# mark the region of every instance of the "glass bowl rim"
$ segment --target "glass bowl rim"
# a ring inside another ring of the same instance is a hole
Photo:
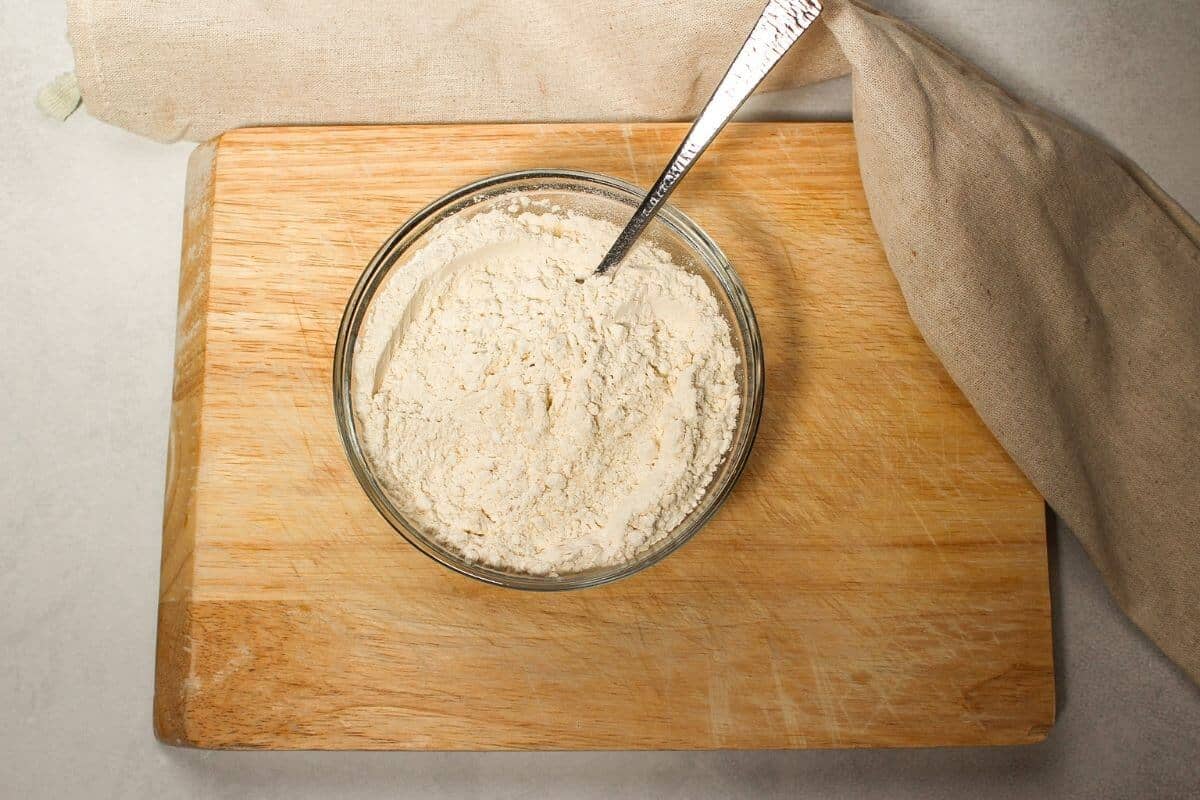
[[[740,479],[753,448],[759,426],[765,389],[762,340],[754,311],[741,280],[719,246],[693,220],[668,202],[659,211],[658,218],[672,228],[717,280],[732,307],[746,354],[743,369],[750,399],[739,413],[739,423],[745,413],[748,426],[739,438],[738,425],[725,457],[732,460],[726,480],[696,516],[694,509],[658,548],[622,564],[552,577],[510,572],[469,562],[433,542],[411,526],[392,504],[372,473],[358,440],[353,411],[352,375],[353,349],[361,323],[370,303],[397,258],[432,227],[478,202],[506,193],[482,194],[488,190],[512,184],[515,192],[527,181],[562,181],[595,185],[626,197],[635,209],[645,192],[626,181],[602,174],[566,169],[530,169],[497,174],[461,186],[416,211],[384,241],[363,270],[349,296],[338,328],[332,373],[333,405],[341,442],[355,477],[376,510],[401,537],[423,554],[455,572],[490,585],[530,591],[564,591],[602,585],[623,579],[660,562],[687,542],[713,518]],[[558,187],[570,192],[570,184]]]

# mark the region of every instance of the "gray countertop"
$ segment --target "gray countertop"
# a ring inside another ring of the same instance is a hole
[[[159,549],[184,172],[190,145],[161,146],[77,115],[62,125],[41,117],[32,104],[38,86],[71,65],[62,4],[48,0],[6,0],[0,10],[0,111],[9,131],[0,154],[0,250],[5,277],[0,292],[0,697],[0,795],[15,797],[450,797],[481,794],[493,797],[793,797],[1200,797],[1200,692],[1121,615],[1069,531],[1050,537],[1060,718],[1047,741],[1036,746],[969,750],[681,753],[483,754],[322,753],[213,753],[172,749],[154,741],[150,722]],[[1018,94],[1058,111],[1133,157],[1193,214],[1200,214],[1200,7],[1198,0],[1057,0],[894,0],[877,4],[911,20],[987,69]],[[849,84],[839,82],[755,99],[748,117],[848,118]]]

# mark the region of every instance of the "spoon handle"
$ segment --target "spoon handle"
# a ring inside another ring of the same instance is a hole
[[[595,274],[603,274],[620,264],[655,214],[693,164],[780,59],[810,26],[822,10],[820,0],[769,0],[762,14],[713,94],[693,124],[667,167],[657,180],[599,265]]]

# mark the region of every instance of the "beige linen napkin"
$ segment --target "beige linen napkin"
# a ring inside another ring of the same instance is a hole
[[[1196,681],[1200,677],[1200,227],[1135,165],[1055,117],[1022,103],[917,30],[851,0],[827,0],[822,22],[770,77],[766,90],[851,74],[860,164],[872,215],[913,317],[930,345],[996,436],[1088,550],[1124,610]],[[314,0],[131,4],[125,0],[67,0],[79,83],[87,109],[102,119],[158,139],[202,139],[249,124],[530,120],[686,119],[703,103],[762,7],[760,0],[588,1],[365,0],[349,5]]]

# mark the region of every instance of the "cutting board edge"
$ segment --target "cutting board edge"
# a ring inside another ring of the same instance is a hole
[[[199,472],[206,338],[206,321],[211,253],[218,139],[198,145],[189,158],[186,183],[172,396],[168,444],[168,462],[164,499],[153,708],[153,726],[156,737],[167,744],[204,746],[188,732],[194,654],[190,645],[192,630],[191,606],[194,583],[197,485]]]
[[[556,130],[564,127],[585,126],[590,131],[618,130],[629,131],[635,128],[651,127],[662,130],[687,130],[692,123],[667,121],[648,123],[626,122],[565,123],[490,122],[484,123],[448,123],[314,125],[292,126],[253,126],[231,129],[209,140],[197,147],[213,146],[219,149],[222,145],[239,146],[264,140],[269,141],[280,136],[294,136],[299,132],[317,137],[326,132],[335,132],[339,135],[361,135],[370,139],[372,134],[382,132],[394,133],[401,131],[415,135],[428,131],[444,132],[448,129],[469,128],[480,133],[509,131],[514,129],[535,130]],[[815,133],[824,129],[853,130],[854,126],[852,121],[764,120],[744,120],[727,123],[722,136],[738,130],[755,128],[794,129],[800,128]]]
[[[458,744],[441,741],[433,743],[422,737],[391,737],[350,732],[332,738],[328,733],[302,734],[295,731],[265,730],[258,739],[233,735],[222,735],[187,720],[179,738],[157,737],[168,746],[215,751],[410,752],[499,753],[544,752],[630,752],[683,751],[706,752],[892,749],[928,749],[950,747],[1020,747],[1041,744],[1047,739],[1057,721],[1052,707],[1047,721],[1036,721],[1020,727],[995,729],[970,735],[965,729],[954,736],[933,732],[923,739],[909,735],[866,737],[845,741],[808,738],[802,743],[781,743],[778,739],[749,742],[681,741],[654,738],[641,735],[619,741],[599,742],[589,737],[584,744],[555,738],[519,744],[496,742]],[[202,710],[197,703],[188,708]]]

